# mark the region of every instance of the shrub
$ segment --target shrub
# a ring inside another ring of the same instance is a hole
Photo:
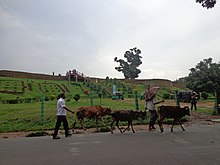
[[[164,99],[170,99],[170,94],[168,93],[164,93],[163,96]]]
[[[99,92],[98,95],[100,99],[102,96],[102,92]]]
[[[18,104],[18,100],[9,100],[9,104]]]
[[[73,98],[76,102],[77,101],[80,99],[80,95],[79,94],[75,94]]]
[[[53,100],[57,97],[54,95],[50,95],[50,100],[54,101]]]
[[[206,100],[208,98],[208,94],[205,92],[201,93],[201,95],[202,99]]]
[[[26,103],[31,103],[32,99],[30,98],[25,98],[24,101]]]
[[[129,86],[128,89],[128,94],[133,94],[133,90],[132,87]]]
[[[48,96],[46,94],[45,99],[45,101],[49,101],[50,100]]]
[[[132,94],[128,94],[128,98],[134,98],[134,95]]]

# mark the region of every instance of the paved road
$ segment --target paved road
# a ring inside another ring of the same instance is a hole
[[[220,165],[220,124],[216,124],[214,125],[204,125],[187,127],[185,132],[181,131],[180,127],[176,126],[174,129],[175,132],[171,133],[167,128],[163,134],[158,131],[153,132],[141,131],[137,131],[134,135],[131,131],[122,134],[115,130],[113,135],[109,133],[81,134],[76,134],[68,138],[61,136],[61,140],[52,140],[51,136],[28,138],[18,138],[0,139],[0,165],[44,165],[48,164],[55,165],[59,165],[63,164],[68,165],[148,165],[211,165]]]

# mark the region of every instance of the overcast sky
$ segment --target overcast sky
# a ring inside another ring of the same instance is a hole
[[[124,53],[131,48],[137,47],[142,51],[142,63],[139,68],[141,70],[140,79],[148,79],[157,78],[175,80],[181,77],[188,76],[190,68],[195,67],[201,60],[211,57],[216,64],[220,61],[220,4],[218,1],[214,8],[207,10],[193,0],[96,0],[0,0],[0,70],[10,70],[49,74],[55,73],[65,75],[66,71],[71,69],[75,69],[91,77],[106,78],[107,75],[111,78],[124,78],[123,73],[119,72],[114,69],[120,64],[114,61],[114,56],[125,60]]]

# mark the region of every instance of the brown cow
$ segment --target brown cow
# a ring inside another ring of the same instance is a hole
[[[102,117],[106,115],[110,115],[111,113],[111,109],[109,108],[105,108],[99,105],[97,106],[85,106],[78,108],[78,111],[76,113],[77,120],[79,121],[83,129],[86,130],[86,129],[83,125],[82,123],[85,117],[86,118],[90,118],[88,119],[95,118],[96,120],[96,129],[98,129],[97,124],[99,119],[100,121]],[[73,129],[75,128],[76,122],[76,120],[73,125]]]
[[[186,115],[190,116],[190,111],[188,106],[186,106],[182,108],[178,106],[167,106],[161,105],[163,106],[159,106],[158,109],[159,118],[158,122],[161,132],[163,132],[163,127],[162,123],[165,118],[172,118],[174,119],[173,122],[171,129],[171,132],[173,132],[173,127],[177,121],[178,121],[183,131],[185,131],[185,130],[182,125],[180,119]]]
[[[131,126],[133,133],[135,133],[135,131],[134,131],[132,122],[133,120],[137,120],[139,117],[143,119],[146,117],[146,111],[144,112],[140,111],[126,110],[117,110],[113,112],[112,113],[112,120],[113,120],[111,124],[111,132],[113,135],[112,126],[113,128],[113,124],[116,120],[116,125],[117,127],[120,131],[122,133],[126,131]],[[128,127],[124,130],[122,131],[119,127],[119,121],[128,121]]]

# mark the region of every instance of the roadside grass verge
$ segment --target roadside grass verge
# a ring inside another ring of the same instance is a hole
[[[56,101],[47,101],[44,105],[44,121],[45,122],[41,123],[41,103],[39,102],[32,103],[12,104],[0,104],[0,133],[8,132],[31,131],[39,131],[53,130],[55,125],[56,119]],[[117,100],[105,99],[93,99],[93,105],[101,105],[105,107],[109,107],[113,110],[134,110],[135,108],[134,99]],[[77,102],[73,101],[69,102],[66,102],[66,106],[75,111],[76,111],[78,107],[83,106],[90,106],[90,99],[81,99]],[[99,129],[105,131],[109,131],[111,120],[111,116],[106,116],[98,123]],[[212,107],[208,108],[205,106],[203,107],[198,107],[197,113],[200,113],[208,115],[212,115],[213,111]],[[91,119],[84,119],[84,126],[87,128],[95,128],[95,120]],[[149,118],[150,114],[148,112],[145,120],[140,119],[133,122],[134,125],[141,124],[147,125],[149,122]],[[67,113],[67,117],[69,124],[70,129],[76,119],[75,114]],[[144,110],[144,101],[139,99],[139,110]],[[166,104],[175,104],[175,100],[168,100]],[[172,120],[168,119],[163,123],[171,124]],[[127,125],[127,122],[120,122],[120,125],[123,126]],[[81,126],[77,121],[76,128],[81,128]],[[187,121],[189,118],[185,117],[187,118],[183,118],[183,121]],[[62,125],[61,128],[62,130]]]

